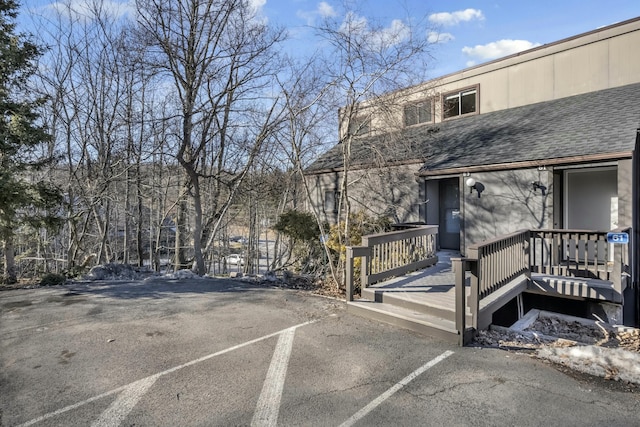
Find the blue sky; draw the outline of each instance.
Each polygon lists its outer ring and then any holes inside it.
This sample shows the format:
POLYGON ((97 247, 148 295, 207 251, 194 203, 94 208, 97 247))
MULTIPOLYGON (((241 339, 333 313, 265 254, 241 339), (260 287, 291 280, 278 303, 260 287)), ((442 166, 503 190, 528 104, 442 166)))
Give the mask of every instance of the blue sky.
MULTIPOLYGON (((406 19, 406 11, 410 10, 413 19, 425 18, 436 34, 430 34, 433 45, 433 62, 430 73, 433 78, 463 69, 469 66, 485 62, 539 45, 548 43, 632 18, 640 16, 640 0, 539 0, 533 1, 517 0, 435 1, 413 0, 369 0, 357 2, 359 12, 365 10, 367 15, 378 18, 382 24, 390 25, 396 19, 406 19)), ((340 10, 343 2, 328 0, 321 1, 309 0, 252 0, 262 4, 263 12, 270 21, 281 23, 292 29, 301 28, 326 14, 340 10)))
MULTIPOLYGON (((432 46, 433 61, 428 74, 432 77, 437 77, 539 45, 552 42, 628 19, 640 16, 640 0, 538 0, 534 1, 514 0, 460 0, 438 1, 412 0, 366 0, 353 2, 359 14, 382 25, 390 27, 408 19, 424 19, 433 31, 424 35, 434 42, 432 46)), ((289 48, 302 53, 315 47, 311 27, 326 15, 339 20, 345 4, 344 0, 250 0, 269 22, 286 27, 293 39, 289 48)), ((23 0, 23 20, 31 12, 38 13, 55 3, 47 0, 23 0)), ((104 0, 106 4, 122 12, 130 10, 133 0, 104 0)), ((83 2, 96 0, 60 0, 75 3, 80 9, 83 2)))

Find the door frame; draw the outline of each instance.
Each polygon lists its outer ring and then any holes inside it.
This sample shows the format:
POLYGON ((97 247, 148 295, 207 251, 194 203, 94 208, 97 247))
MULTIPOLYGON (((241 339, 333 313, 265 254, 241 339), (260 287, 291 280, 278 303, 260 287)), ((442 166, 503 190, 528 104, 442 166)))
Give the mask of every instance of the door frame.
MULTIPOLYGON (((445 210, 452 207, 444 205, 443 200, 444 193, 442 190, 445 185, 454 185, 457 189, 457 195, 456 206, 452 209, 457 209, 458 221, 459 226, 457 240, 457 244, 451 245, 453 246, 443 248, 442 241, 442 235, 439 240, 439 247, 448 250, 460 251, 462 246, 462 231, 464 227, 464 219, 461 198, 461 190, 460 177, 446 177, 438 180, 438 214, 439 234, 443 234, 443 230, 446 225, 446 214, 445 210)), ((452 235, 456 233, 448 233, 452 235)))
MULTIPOLYGON (((609 171, 616 171, 616 176, 617 174, 618 166, 605 166, 603 167, 592 167, 576 169, 564 169, 562 172, 562 187, 563 191, 562 198, 562 220, 563 228, 569 228, 569 193, 570 189, 568 183, 568 174, 574 174, 609 171)), ((619 194, 619 190, 617 189, 615 194, 619 194)), ((599 230, 602 231, 610 231, 608 230, 599 230)))

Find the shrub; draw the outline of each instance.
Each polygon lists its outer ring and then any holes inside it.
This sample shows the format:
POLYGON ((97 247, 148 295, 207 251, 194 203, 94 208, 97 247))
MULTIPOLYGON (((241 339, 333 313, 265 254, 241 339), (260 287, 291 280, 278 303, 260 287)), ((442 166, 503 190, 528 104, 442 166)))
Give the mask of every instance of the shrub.
MULTIPOLYGON (((349 219, 348 240, 350 246, 359 246, 362 242, 362 236, 389 231, 391 222, 388 217, 375 217, 369 216, 362 211, 350 214, 349 219)), ((345 224, 342 220, 340 223, 332 225, 329 231, 327 245, 335 258, 334 260, 339 266, 340 273, 344 274, 346 255, 346 239, 344 233, 345 224)), ((361 286, 360 282, 361 258, 354 259, 354 293, 360 293, 361 286)))
POLYGON ((56 273, 48 273, 41 278, 40 283, 41 286, 52 286, 64 284, 66 282, 66 278, 64 275, 56 273))

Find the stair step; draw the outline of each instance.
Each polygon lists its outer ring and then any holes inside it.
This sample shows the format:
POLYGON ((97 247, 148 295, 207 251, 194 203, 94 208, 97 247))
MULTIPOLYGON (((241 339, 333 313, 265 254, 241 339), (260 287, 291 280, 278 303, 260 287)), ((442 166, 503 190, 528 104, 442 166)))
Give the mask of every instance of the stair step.
MULTIPOLYGON (((417 292, 409 292, 397 291, 391 292, 386 289, 365 288, 362 292, 362 298, 380 303, 386 303, 420 313, 436 317, 455 322, 455 311, 454 307, 447 307, 437 303, 427 298, 417 298, 417 292)), ((467 306, 467 323, 470 324, 472 319, 470 310, 467 306)))
POLYGON ((391 304, 365 299, 361 299, 348 302, 347 307, 348 311, 366 318, 383 322, 414 331, 421 334, 442 339, 448 342, 454 343, 458 342, 458 333, 455 327, 455 322, 436 316, 419 312, 411 309, 391 304))

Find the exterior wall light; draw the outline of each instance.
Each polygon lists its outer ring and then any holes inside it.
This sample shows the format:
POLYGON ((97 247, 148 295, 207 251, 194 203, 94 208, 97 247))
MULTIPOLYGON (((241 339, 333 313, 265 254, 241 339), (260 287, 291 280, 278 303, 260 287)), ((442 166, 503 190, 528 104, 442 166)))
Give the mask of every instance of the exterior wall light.
POLYGON ((481 197, 481 193, 484 189, 484 187, 481 183, 477 182, 474 178, 470 177, 466 180, 466 186, 470 188, 470 194, 472 193, 475 188, 479 198, 481 197))
POLYGON ((535 193, 538 189, 542 191, 541 192, 543 196, 546 195, 546 186, 543 185, 541 181, 535 181, 531 183, 531 184, 535 193))

